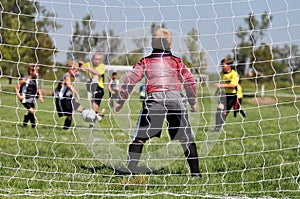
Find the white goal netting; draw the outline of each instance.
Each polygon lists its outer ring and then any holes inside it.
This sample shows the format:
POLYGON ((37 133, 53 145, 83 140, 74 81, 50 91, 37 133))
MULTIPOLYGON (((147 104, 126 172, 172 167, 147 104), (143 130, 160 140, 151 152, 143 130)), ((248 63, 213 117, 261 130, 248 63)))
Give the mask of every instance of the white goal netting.
MULTIPOLYGON (((55 197, 139 197, 170 198, 174 197, 229 198, 298 198, 300 189, 300 166, 299 162, 300 130, 300 48, 300 2, 293 0, 138 0, 84 0, 32 0, 28 1, 14 0, 0 2, 0 172, 0 196, 55 197), (141 172, 131 175, 125 172, 128 156, 128 147, 135 132, 142 105, 140 89, 145 81, 139 81, 120 112, 116 115, 112 109, 116 102, 110 99, 109 86, 115 71, 121 85, 124 77, 137 61, 151 53, 151 36, 154 30, 162 27, 169 29, 173 35, 172 53, 182 59, 196 77, 198 112, 189 112, 191 126, 194 132, 202 178, 193 177, 179 142, 171 139, 168 134, 168 123, 164 123, 160 138, 154 138, 146 142, 138 166, 141 172), (66 70, 66 64, 69 60, 90 62, 95 52, 102 52, 105 67, 104 80, 104 94, 99 110, 106 109, 102 121, 92 125, 82 119, 81 113, 74 111, 70 130, 63 129, 65 117, 59 117, 56 106, 55 89, 66 70), (219 109, 218 102, 220 96, 215 85, 221 82, 221 60, 229 56, 234 60, 233 68, 239 75, 244 95, 239 108, 234 106, 226 118, 225 123, 219 131, 215 131, 216 115, 219 109), (34 102, 34 119, 36 125, 32 127, 27 110, 18 97, 20 83, 28 76, 28 66, 32 64, 40 68, 37 81, 42 91, 43 100, 34 102), (24 116, 28 118, 28 124, 24 127, 24 116)), ((91 97, 87 90, 86 83, 89 77, 86 72, 82 71, 76 76, 71 78, 72 84, 80 96, 80 104, 85 108, 92 109, 91 97)))

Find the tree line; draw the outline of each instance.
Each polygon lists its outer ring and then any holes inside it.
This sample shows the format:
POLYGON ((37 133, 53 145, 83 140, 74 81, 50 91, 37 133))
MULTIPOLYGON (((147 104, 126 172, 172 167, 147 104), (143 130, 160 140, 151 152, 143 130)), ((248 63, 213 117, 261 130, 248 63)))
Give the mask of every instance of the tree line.
MULTIPOLYGON (((2 60, 0 64, 2 75, 11 75, 18 78, 22 73, 26 75, 26 67, 28 63, 37 63, 41 67, 41 77, 52 67, 55 54, 59 52, 54 43, 53 38, 47 32, 62 27, 53 20, 54 14, 49 12, 37 2, 19 1, 2 1, 0 36, 1 45, 0 49, 2 60)), ((252 12, 244 19, 245 27, 239 27, 236 33, 237 43, 232 50, 232 54, 236 64, 235 68, 241 76, 246 76, 249 69, 255 76, 264 76, 268 78, 275 75, 293 72, 295 75, 299 75, 300 64, 299 51, 299 46, 291 44, 285 44, 282 46, 275 44, 269 44, 264 41, 265 36, 271 24, 273 16, 266 12, 261 15, 259 20, 252 12)), ((75 28, 70 41, 69 50, 67 54, 67 59, 84 60, 88 59, 91 52, 98 51, 105 52, 105 63, 117 65, 132 65, 140 59, 143 54, 143 43, 148 42, 146 38, 132 39, 133 44, 137 46, 135 50, 119 57, 119 53, 123 46, 122 38, 117 36, 112 28, 107 31, 95 31, 96 25, 92 19, 92 15, 87 15, 82 20, 75 22, 75 28)), ((188 67, 193 67, 197 69, 195 72, 204 73, 207 65, 205 57, 205 51, 200 48, 199 41, 200 33, 196 28, 192 28, 187 34, 185 41, 187 49, 189 53, 183 54, 184 61, 188 67)), ((167 27, 165 23, 158 25, 154 23, 151 26, 152 33, 157 27, 167 27)), ((288 80, 284 74, 281 79, 288 80)))

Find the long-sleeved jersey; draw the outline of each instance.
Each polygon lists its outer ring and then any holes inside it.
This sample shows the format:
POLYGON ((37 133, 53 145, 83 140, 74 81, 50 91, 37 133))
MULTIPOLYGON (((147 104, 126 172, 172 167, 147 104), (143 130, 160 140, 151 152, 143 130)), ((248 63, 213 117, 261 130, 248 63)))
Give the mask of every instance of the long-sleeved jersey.
POLYGON ((93 67, 91 62, 86 62, 88 63, 83 64, 90 68, 94 68, 100 75, 99 77, 96 75, 94 75, 89 72, 88 71, 90 78, 89 82, 90 81, 92 83, 98 83, 98 85, 100 88, 104 88, 104 79, 105 69, 105 65, 102 63, 95 67, 93 67))
POLYGON ((154 92, 182 91, 182 87, 185 88, 188 99, 190 105, 194 105, 196 102, 196 82, 194 76, 185 65, 180 58, 173 56, 171 52, 163 52, 154 50, 150 56, 141 59, 139 62, 135 64, 133 69, 125 77, 124 82, 121 88, 120 93, 120 97, 119 104, 123 104, 125 99, 128 99, 129 96, 137 82, 138 82, 145 77, 146 91, 147 94, 154 92))
POLYGON ((231 70, 231 71, 227 73, 221 72, 220 74, 222 83, 227 84, 231 84, 235 86, 235 88, 226 88, 224 89, 227 94, 235 94, 237 91, 236 87, 238 86, 239 77, 237 72, 235 70, 231 70))

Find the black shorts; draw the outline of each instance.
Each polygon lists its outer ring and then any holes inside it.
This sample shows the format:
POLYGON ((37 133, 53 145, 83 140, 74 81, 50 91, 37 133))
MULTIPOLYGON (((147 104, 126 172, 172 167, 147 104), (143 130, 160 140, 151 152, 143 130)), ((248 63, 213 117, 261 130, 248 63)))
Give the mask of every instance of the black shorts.
POLYGON ((102 98, 103 98, 104 94, 104 89, 100 87, 97 85, 97 86, 93 88, 92 93, 92 103, 96 103, 99 107, 100 106, 102 98))
POLYGON ((113 95, 110 91, 109 95, 110 93, 110 98, 111 100, 115 100, 118 99, 118 91, 115 91, 115 93, 113 95))
POLYGON ((179 92, 169 92, 167 93, 153 93, 145 99, 142 111, 141 111, 139 119, 137 123, 137 127, 133 139, 136 140, 147 140, 153 137, 160 137, 163 124, 166 118, 169 134, 171 139, 174 140, 188 141, 189 142, 194 140, 194 134, 190 125, 189 118, 188 114, 187 101, 183 94, 179 92))
POLYGON ((56 98, 56 107, 58 114, 59 117, 66 116, 72 116, 73 108, 72 102, 72 98, 61 98, 63 99, 56 98))
POLYGON ((237 99, 237 95, 235 94, 224 94, 226 95, 222 95, 219 100, 219 103, 224 104, 225 111, 224 109, 224 111, 228 113, 230 112, 231 108, 233 108, 235 104, 237 99))
POLYGON ((33 108, 35 107, 34 103, 30 103, 26 102, 27 103, 22 103, 24 107, 28 110, 28 109, 33 108))

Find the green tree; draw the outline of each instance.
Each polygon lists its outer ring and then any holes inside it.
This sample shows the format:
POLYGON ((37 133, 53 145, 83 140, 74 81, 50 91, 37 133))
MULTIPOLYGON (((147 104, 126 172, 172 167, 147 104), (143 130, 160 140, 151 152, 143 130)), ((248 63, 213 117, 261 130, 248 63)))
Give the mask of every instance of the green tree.
POLYGON ((42 77, 46 71, 52 64, 53 57, 56 52, 52 39, 48 34, 48 30, 57 25, 48 21, 44 16, 50 17, 54 15, 47 12, 44 7, 40 6, 38 2, 18 1, 13 0, 11 1, 6 0, 1 3, 2 7, 0 35, 1 35, 1 44, 0 49, 2 56, 1 66, 3 73, 8 75, 19 76, 22 74, 27 75, 27 67, 28 63, 35 63, 39 65, 41 69, 40 73, 42 77))
POLYGON ((206 73, 203 71, 205 71, 207 64, 204 51, 201 50, 199 44, 199 35, 198 31, 194 28, 192 28, 192 29, 188 34, 187 38, 185 39, 186 45, 187 43, 188 52, 185 56, 186 59, 189 60, 189 64, 186 64, 190 67, 194 67, 197 69, 196 72, 201 74, 206 73))
POLYGON ((70 41, 70 45, 69 50, 67 54, 67 59, 70 60, 86 60, 90 52, 92 52, 96 50, 97 44, 101 39, 98 33, 93 34, 96 24, 92 19, 92 15, 88 14, 81 20, 81 24, 80 22, 76 22, 75 25, 75 29, 72 35, 72 39, 70 41))
POLYGON ((136 49, 138 50, 134 50, 125 54, 123 54, 116 59, 111 62, 112 65, 123 65, 132 66, 136 63, 142 58, 143 54, 143 50, 141 49, 136 49))
POLYGON ((102 33, 100 41, 96 48, 99 51, 105 52, 104 61, 106 63, 110 63, 114 62, 119 56, 121 52, 122 53, 124 52, 122 39, 121 39, 115 34, 113 29, 109 29, 108 32, 104 31, 102 31, 102 33))
POLYGON ((272 49, 274 63, 273 64, 277 74, 283 73, 281 75, 276 78, 281 82, 285 82, 289 81, 290 82, 294 82, 295 84, 299 84, 300 82, 299 74, 300 66, 300 57, 299 48, 298 46, 293 44, 291 45, 286 44, 282 47, 277 46, 272 49))
POLYGON ((263 43, 261 46, 256 49, 253 53, 255 58, 255 62, 253 64, 253 69, 259 74, 265 76, 270 76, 277 72, 275 71, 273 65, 273 59, 271 51, 269 45, 263 43))
POLYGON ((75 29, 73 33, 72 38, 70 42, 69 52, 67 54, 67 59, 76 60, 89 60, 94 52, 102 52, 104 55, 104 63, 110 63, 116 58, 119 53, 119 51, 122 47, 122 40, 117 36, 115 34, 113 30, 109 28, 108 32, 104 31, 100 34, 95 31, 96 23, 92 19, 92 15, 89 14, 83 18, 80 22, 75 22, 75 29))
POLYGON ((273 17, 269 14, 265 11, 261 16, 261 21, 257 20, 254 14, 250 13, 248 17, 244 19, 248 27, 245 29, 239 26, 239 30, 236 36, 242 41, 237 45, 235 49, 233 49, 234 55, 237 62, 237 68, 236 68, 239 74, 241 75, 245 74, 246 71, 245 71, 247 63, 250 62, 250 66, 248 66, 254 68, 253 63, 255 63, 256 58, 253 53, 259 44, 262 40, 268 27, 269 27, 273 17))
POLYGON ((136 49, 130 52, 125 54, 126 55, 119 56, 118 59, 114 60, 112 64, 119 65, 127 65, 131 66, 133 65, 141 59, 144 54, 145 50, 145 47, 148 41, 149 40, 146 37, 142 38, 132 38, 134 45, 135 43, 136 49))
POLYGON ((261 83, 265 83, 267 81, 276 83, 276 87, 280 88, 282 86, 286 86, 289 82, 293 81, 295 84, 299 83, 299 77, 298 79, 299 73, 298 74, 299 66, 299 61, 300 63, 299 57, 295 56, 298 54, 298 46, 292 45, 290 49, 287 44, 283 48, 279 47, 274 47, 271 52, 271 49, 269 45, 263 43, 261 46, 254 51, 254 56, 257 58, 253 64, 253 68, 257 75, 256 81, 261 83), (295 53, 292 57, 291 52, 295 53))
MULTIPOLYGON (((115 64, 126 65, 130 65, 130 66, 134 64, 140 60, 144 54, 145 50, 145 45, 148 41, 148 38, 144 38, 146 37, 142 38, 133 38, 132 40, 136 47, 136 50, 134 50, 122 56, 118 57, 118 60, 116 60, 112 63, 115 64)), ((163 22, 161 25, 161 26, 153 22, 151 25, 150 32, 151 30, 151 36, 157 29, 162 28, 166 28, 166 26, 163 22)))
POLYGON ((272 49, 272 51, 274 58, 275 62, 276 62, 281 65, 282 68, 284 68, 284 72, 288 72, 292 70, 292 71, 296 71, 300 69, 300 56, 299 47, 296 45, 288 45, 286 44, 282 47, 277 46, 272 49))
POLYGON ((137 48, 138 49, 142 49, 141 53, 142 52, 143 52, 148 41, 148 38, 144 37, 145 38, 133 38, 133 42, 137 48))

